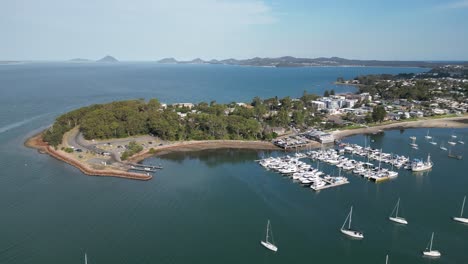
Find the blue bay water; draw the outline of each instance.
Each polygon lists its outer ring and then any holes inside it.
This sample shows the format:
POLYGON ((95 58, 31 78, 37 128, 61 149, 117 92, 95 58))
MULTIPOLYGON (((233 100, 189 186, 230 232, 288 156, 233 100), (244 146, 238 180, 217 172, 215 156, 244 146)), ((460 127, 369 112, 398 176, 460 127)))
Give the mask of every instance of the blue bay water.
MULTIPOLYGON (((353 87, 331 85, 339 77, 351 78, 359 74, 414 72, 422 69, 345 67, 335 68, 289 68, 285 69, 202 65, 161 65, 149 63, 125 63, 113 65, 91 64, 50 64, 0 65, 0 209, 0 263, 84 263, 83 254, 88 251, 89 263, 323 263, 384 263, 386 254, 390 254, 390 263, 468 263, 467 249, 468 227, 454 223, 449 218, 459 213, 462 198, 468 191, 467 162, 451 159, 437 148, 422 140, 427 129, 396 130, 373 136, 373 146, 391 152, 423 158, 430 152, 435 163, 434 170, 423 175, 415 175, 402 170, 396 180, 377 185, 349 174, 350 184, 316 193, 272 172, 266 171, 253 161, 264 155, 285 155, 281 152, 268 153, 244 150, 217 150, 175 153, 148 159, 145 163, 162 164, 165 168, 148 182, 85 176, 76 169, 21 145, 27 136, 51 123, 57 115, 80 106, 123 99, 156 97, 165 102, 190 101, 248 101, 255 96, 300 96, 304 90, 321 94, 324 90, 333 88, 338 92, 353 91, 353 87), (366 234, 364 241, 350 241, 338 232, 351 204, 355 207, 354 224, 366 234), (279 247, 278 254, 272 254, 260 246, 267 218, 272 220, 275 241, 279 247), (435 246, 444 254, 439 261, 431 261, 420 257, 432 231, 436 231, 435 246), (401 211, 411 224, 405 227, 392 225, 387 218, 399 196, 402 200, 401 211), (408 146, 410 135, 417 135, 420 149, 415 153, 408 146)), ((448 140, 452 129, 430 129, 437 141, 448 140)), ((353 136, 345 141, 364 144, 364 136, 353 136)), ((468 129, 455 129, 455 134, 467 139, 468 129)), ((454 151, 468 157, 465 147, 456 146, 454 151)), ((335 168, 324 165, 323 169, 332 173, 335 168)))

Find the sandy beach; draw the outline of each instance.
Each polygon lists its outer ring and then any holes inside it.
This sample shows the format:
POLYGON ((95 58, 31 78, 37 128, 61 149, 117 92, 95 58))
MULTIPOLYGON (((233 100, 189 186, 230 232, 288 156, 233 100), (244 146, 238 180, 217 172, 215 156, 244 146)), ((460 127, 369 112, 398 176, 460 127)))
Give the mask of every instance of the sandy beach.
POLYGON ((331 132, 337 140, 350 136, 358 134, 365 134, 376 133, 380 130, 387 130, 415 128, 464 128, 468 127, 468 116, 459 116, 461 117, 456 117, 436 119, 419 120, 415 121, 402 122, 398 122, 389 124, 386 124, 370 127, 346 130, 339 130, 331 132))
POLYGON ((128 160, 131 162, 138 162, 147 158, 151 156, 155 156, 167 154, 172 152, 183 151, 196 151, 210 149, 221 149, 225 148, 236 149, 245 149, 268 150, 280 150, 282 149, 267 141, 255 141, 233 140, 206 140, 202 141, 187 141, 177 142, 167 145, 155 147, 153 151, 146 150, 133 156, 133 157, 128 160))

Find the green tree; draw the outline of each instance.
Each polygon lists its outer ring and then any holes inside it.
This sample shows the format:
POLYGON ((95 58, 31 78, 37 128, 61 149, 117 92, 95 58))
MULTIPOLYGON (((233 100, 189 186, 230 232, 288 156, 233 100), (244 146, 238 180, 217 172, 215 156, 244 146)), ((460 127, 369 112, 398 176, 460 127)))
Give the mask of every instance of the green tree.
POLYGON ((386 116, 387 113, 386 112, 385 108, 382 106, 375 106, 373 109, 372 116, 372 120, 375 122, 382 122, 386 116))

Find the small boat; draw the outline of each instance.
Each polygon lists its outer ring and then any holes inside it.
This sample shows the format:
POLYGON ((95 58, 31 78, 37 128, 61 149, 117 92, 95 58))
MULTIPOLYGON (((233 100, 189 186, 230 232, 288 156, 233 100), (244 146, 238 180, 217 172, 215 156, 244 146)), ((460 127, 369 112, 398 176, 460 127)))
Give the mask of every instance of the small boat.
MULTIPOLYGON (((269 235, 270 231, 272 235, 272 232, 270 225, 270 220, 268 220, 267 225, 266 233, 266 237, 265 241, 261 241, 261 244, 266 248, 272 251, 277 252, 278 248, 273 243, 269 241, 269 235)), ((272 236, 271 234, 272 239, 273 241, 273 234, 272 236)))
POLYGON ((453 146, 456 145, 456 142, 452 141, 448 141, 448 145, 449 144, 453 146))
POLYGON ((463 156, 462 158, 462 155, 458 155, 454 154, 453 155, 450 148, 448 155, 449 158, 453 158, 455 159, 462 160, 463 156))
POLYGON ((427 161, 425 162, 416 158, 411 164, 411 169, 413 172, 417 172, 424 171, 431 169, 433 166, 433 164, 430 158, 430 154, 428 154, 427 161))
POLYGON ((424 252, 423 250, 423 254, 424 256, 433 257, 440 257, 441 255, 441 253, 437 250, 433 250, 432 247, 433 245, 434 231, 431 236, 431 238, 430 243, 428 247, 427 246, 424 252))
POLYGON ((433 145, 437 145, 437 144, 434 140, 434 139, 433 137, 429 143, 433 145))
POLYGON ((462 203, 462 207, 461 210, 460 217, 453 217, 453 220, 459 222, 463 223, 468 224, 468 218, 464 218, 463 215, 464 208, 466 199, 466 197, 465 195, 462 203))
POLYGON ((408 137, 413 140, 416 140, 416 138, 417 137, 413 136, 408 137))
POLYGON ((428 129, 427 134, 425 137, 427 139, 431 139, 432 137, 433 136, 429 136, 429 131, 428 129))
POLYGON ((411 137, 412 141, 413 142, 409 144, 413 149, 417 149, 418 147, 419 146, 415 143, 416 137, 411 137))
POLYGON ((85 253, 85 264, 87 264, 88 263, 87 258, 87 253, 85 253))
POLYGON ((443 145, 445 144, 441 143, 440 148, 442 150, 447 151, 447 148, 443 145))
POLYGON ((389 220, 400 224, 407 225, 408 223, 406 219, 401 217, 398 217, 399 208, 400 202, 400 198, 399 198, 389 218, 389 220), (395 211, 395 215, 393 218, 393 214, 395 211))
POLYGON ((363 239, 364 238, 363 233, 358 231, 354 230, 351 229, 352 215, 353 208, 352 205, 350 211, 345 220, 340 230, 342 233, 353 238, 363 239), (348 228, 346 229, 345 230, 345 226, 348 221, 349 218, 348 228))
POLYGON ((464 145, 466 143, 464 141, 460 140, 456 142, 459 142, 457 143, 464 145))
POLYGON ((384 263, 388 264, 388 255, 386 255, 386 262, 384 263))

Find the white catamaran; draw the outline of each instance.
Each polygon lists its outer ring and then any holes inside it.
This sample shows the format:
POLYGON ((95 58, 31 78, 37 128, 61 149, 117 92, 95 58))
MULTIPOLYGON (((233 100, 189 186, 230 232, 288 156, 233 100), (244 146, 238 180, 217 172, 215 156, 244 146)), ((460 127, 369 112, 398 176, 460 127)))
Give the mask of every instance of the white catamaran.
POLYGON ((463 223, 468 224, 468 218, 464 218, 463 215, 464 208, 466 199, 466 197, 465 195, 462 203, 462 207, 461 210, 460 217, 453 217, 453 220, 459 222, 463 223))
POLYGON ((389 218, 389 220, 390 220, 397 223, 407 225, 408 223, 406 219, 401 217, 398 217, 399 208, 400 202, 400 198, 399 198, 389 218), (395 216, 393 216, 393 214, 395 211, 395 216))
POLYGON ((272 243, 273 241, 273 234, 272 236, 271 234, 272 240, 272 242, 269 241, 270 236, 269 235, 270 231, 271 233, 272 234, 272 231, 270 225, 270 220, 268 220, 267 225, 266 233, 266 237, 265 241, 261 241, 261 244, 268 249, 275 252, 278 250, 277 246, 276 246, 272 243))
POLYGON ((342 233, 346 235, 351 237, 360 239, 364 238, 364 237, 363 233, 358 231, 354 230, 351 229, 352 215, 353 208, 352 205, 350 211, 343 224, 340 230, 342 233), (349 218, 348 228, 346 230, 345 227, 347 222, 349 218))
POLYGON ((433 245, 434 231, 431 236, 430 244, 426 248, 424 252, 423 250, 423 254, 424 256, 433 257, 440 257, 441 255, 441 253, 437 250, 433 250, 432 247, 433 245))

